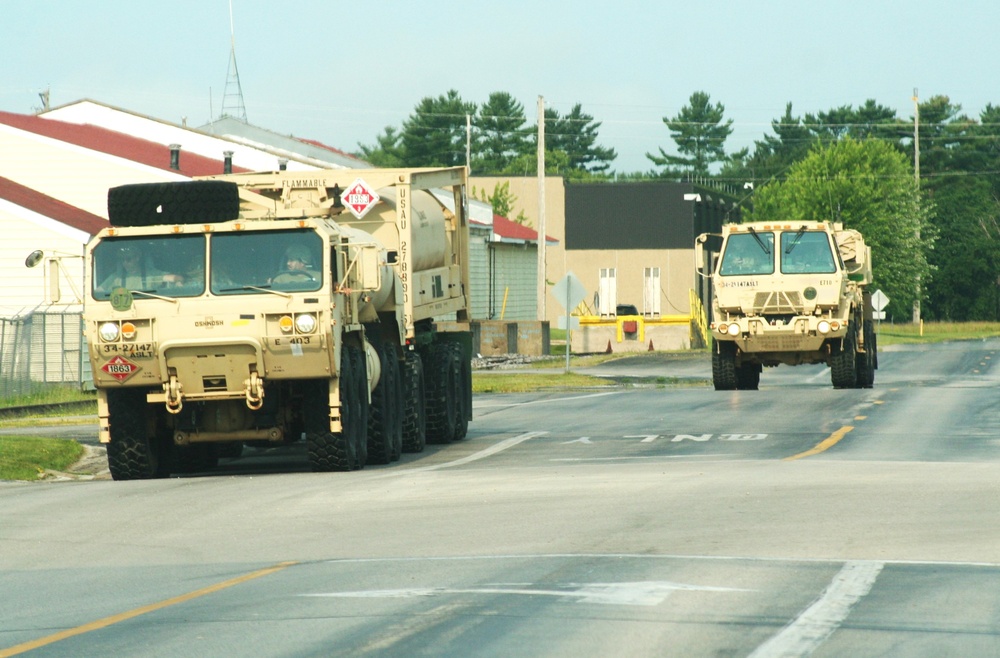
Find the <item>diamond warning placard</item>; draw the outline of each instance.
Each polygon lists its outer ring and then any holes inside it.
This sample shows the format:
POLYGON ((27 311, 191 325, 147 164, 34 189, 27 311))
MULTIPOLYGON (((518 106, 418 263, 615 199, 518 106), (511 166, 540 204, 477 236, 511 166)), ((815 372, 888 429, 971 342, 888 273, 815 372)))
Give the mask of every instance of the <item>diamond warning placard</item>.
POLYGON ((344 205, 359 219, 363 217, 380 199, 376 192, 361 178, 357 178, 342 194, 341 199, 344 205))
POLYGON ((101 367, 101 370, 120 381, 124 381, 140 370, 138 365, 119 355, 116 355, 101 367))

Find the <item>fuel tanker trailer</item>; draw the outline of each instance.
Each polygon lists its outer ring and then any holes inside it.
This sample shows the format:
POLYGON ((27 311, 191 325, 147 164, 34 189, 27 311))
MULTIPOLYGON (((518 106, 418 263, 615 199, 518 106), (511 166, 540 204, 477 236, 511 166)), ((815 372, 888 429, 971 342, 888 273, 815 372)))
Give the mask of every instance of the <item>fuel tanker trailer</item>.
POLYGON ((403 452, 420 452, 427 442, 448 442, 464 438, 471 415, 471 332, 437 330, 435 319, 469 321, 468 221, 465 213, 467 172, 460 168, 287 171, 223 175, 181 182, 126 185, 108 190, 109 227, 99 232, 86 247, 85 335, 97 393, 101 443, 106 444, 110 471, 115 480, 150 478, 213 467, 220 457, 238 456, 246 445, 260 447, 302 442, 313 471, 346 471, 397 460, 403 452))

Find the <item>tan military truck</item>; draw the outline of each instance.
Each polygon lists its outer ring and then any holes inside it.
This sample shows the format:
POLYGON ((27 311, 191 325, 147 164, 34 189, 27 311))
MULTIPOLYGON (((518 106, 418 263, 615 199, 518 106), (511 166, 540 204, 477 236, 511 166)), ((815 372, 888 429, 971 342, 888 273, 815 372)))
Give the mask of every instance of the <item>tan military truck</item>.
POLYGON ((834 388, 872 388, 878 355, 868 286, 872 282, 871 252, 858 231, 844 228, 840 223, 806 221, 724 224, 721 236, 703 234, 696 239, 696 262, 700 275, 711 277, 714 289, 711 321, 713 382, 716 390, 758 389, 762 367, 821 363, 829 365, 834 388), (718 252, 718 257, 707 263, 707 253, 718 252))
POLYGON ((426 443, 464 439, 471 416, 471 332, 437 332, 434 318, 469 320, 468 225, 465 210, 467 173, 463 167, 438 169, 285 171, 222 175, 205 180, 121 186, 108 191, 110 227, 97 234, 86 248, 85 334, 97 393, 101 441, 106 444, 111 475, 118 480, 159 477, 213 467, 221 457, 238 455, 247 444, 259 447, 303 441, 313 471, 346 471, 398 459, 402 451, 419 452, 426 443))

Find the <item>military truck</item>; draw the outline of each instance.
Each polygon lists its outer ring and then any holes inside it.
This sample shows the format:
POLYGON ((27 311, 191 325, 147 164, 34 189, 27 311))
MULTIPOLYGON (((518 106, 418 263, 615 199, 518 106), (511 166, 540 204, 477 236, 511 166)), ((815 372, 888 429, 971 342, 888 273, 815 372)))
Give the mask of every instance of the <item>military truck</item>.
POLYGON ((762 367, 821 363, 829 365, 834 388, 871 388, 878 362, 870 292, 866 287, 872 282, 871 253, 861 234, 838 223, 810 221, 724 224, 721 235, 702 234, 696 240, 696 262, 699 274, 711 277, 713 292, 711 331, 713 384, 716 390, 758 389, 762 367), (706 262, 714 251, 719 257, 706 262))
POLYGON ((471 332, 436 330, 435 317, 463 323, 469 320, 468 224, 465 210, 467 171, 460 167, 435 169, 331 170, 229 174, 182 182, 127 185, 108 190, 109 227, 99 232, 86 247, 84 329, 98 400, 100 441, 106 444, 111 476, 117 480, 161 477, 213 467, 221 457, 238 456, 247 445, 258 448, 304 441, 309 464, 314 471, 347 471, 398 460, 402 452, 420 452, 427 443, 464 439, 471 416, 471 332))

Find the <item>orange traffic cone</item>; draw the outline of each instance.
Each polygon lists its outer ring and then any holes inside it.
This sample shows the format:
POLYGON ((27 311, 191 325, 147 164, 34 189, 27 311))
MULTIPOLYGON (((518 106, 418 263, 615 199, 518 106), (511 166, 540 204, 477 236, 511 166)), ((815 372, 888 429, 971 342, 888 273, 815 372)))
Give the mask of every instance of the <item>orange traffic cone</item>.
POLYGON ((651 339, 650 338, 648 349, 648 351, 654 351, 653 343, 651 339))
POLYGON ((611 342, 609 339, 605 353, 609 354, 612 353, 612 349, 611 342))

